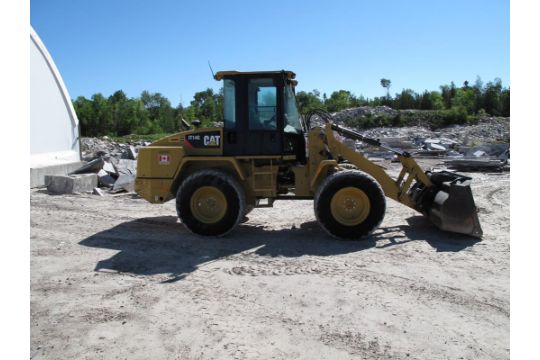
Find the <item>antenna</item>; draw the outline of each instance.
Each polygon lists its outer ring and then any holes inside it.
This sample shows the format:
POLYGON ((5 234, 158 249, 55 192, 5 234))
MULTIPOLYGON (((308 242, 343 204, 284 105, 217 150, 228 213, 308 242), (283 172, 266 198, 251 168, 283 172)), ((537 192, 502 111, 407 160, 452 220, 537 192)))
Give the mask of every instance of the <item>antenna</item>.
POLYGON ((211 65, 209 60, 208 59, 208 64, 212 74, 212 77, 215 78, 215 76, 211 65))

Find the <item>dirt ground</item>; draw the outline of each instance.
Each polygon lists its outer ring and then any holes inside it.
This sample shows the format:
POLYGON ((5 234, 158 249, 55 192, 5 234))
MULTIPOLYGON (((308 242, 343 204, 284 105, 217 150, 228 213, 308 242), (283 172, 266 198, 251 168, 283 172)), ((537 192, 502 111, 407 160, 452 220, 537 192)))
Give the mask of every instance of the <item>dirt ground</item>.
POLYGON ((104 197, 89 195, 50 196, 43 190, 31 191, 31 358, 36 359, 452 359, 509 359, 509 199, 510 177, 508 172, 495 174, 473 173, 473 190, 485 236, 482 241, 440 231, 414 211, 388 199, 386 217, 378 230, 363 242, 338 241, 326 235, 315 221, 312 201, 278 201, 271 209, 255 209, 238 229, 224 238, 200 238, 188 233, 177 220, 173 201, 163 205, 152 205, 132 194, 104 197))

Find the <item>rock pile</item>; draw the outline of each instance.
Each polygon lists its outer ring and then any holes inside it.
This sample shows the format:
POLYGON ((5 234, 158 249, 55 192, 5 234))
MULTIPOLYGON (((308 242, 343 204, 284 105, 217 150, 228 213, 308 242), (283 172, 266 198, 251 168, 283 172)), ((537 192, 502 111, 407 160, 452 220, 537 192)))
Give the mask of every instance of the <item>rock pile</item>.
POLYGON ((149 145, 149 141, 136 141, 129 143, 119 143, 113 141, 109 138, 105 136, 101 138, 82 138, 81 143, 82 159, 86 164, 66 176, 51 177, 47 184, 48 192, 56 194, 90 192, 102 196, 108 194, 121 192, 125 191, 130 192, 134 190, 134 184, 136 176, 137 160, 138 152, 141 147, 149 145), (95 183, 92 188, 88 188, 87 181, 83 184, 81 179, 85 179, 91 177, 96 178, 95 183))
POLYGON ((140 140, 127 143, 118 143, 112 140, 109 137, 105 136, 101 138, 81 138, 81 142, 82 160, 87 161, 91 161, 99 157, 101 157, 107 161, 111 161, 116 162, 120 159, 127 159, 136 160, 139 147, 150 145, 149 141, 140 140))
MULTIPOLYGON (((391 148, 407 151, 417 157, 431 157, 442 158, 446 166, 450 168, 463 171, 476 170, 480 171, 499 170, 505 170, 509 168, 510 152, 509 148, 510 136, 510 124, 508 118, 483 118, 475 125, 455 125, 435 130, 420 126, 400 127, 379 127, 366 130, 356 129, 366 137, 380 140, 383 144, 391 148)), ((391 159, 396 160, 392 152, 379 149, 358 141, 353 145, 371 159, 391 159)), ((348 110, 350 114, 353 110, 357 114, 365 109, 358 108, 348 110)))
POLYGON ((483 144, 502 143, 510 143, 510 123, 508 119, 504 118, 485 118, 473 125, 455 125, 447 127, 434 131, 424 127, 415 126, 409 127, 379 127, 361 131, 366 136, 383 140, 385 138, 396 138, 394 137, 404 138, 416 144, 422 143, 424 139, 443 138, 467 146, 474 146, 483 144))
POLYGON ((352 108, 343 110, 332 114, 334 119, 338 122, 342 122, 347 119, 353 119, 361 117, 381 115, 395 115, 399 112, 387 106, 382 106, 372 107, 364 106, 362 107, 352 108))

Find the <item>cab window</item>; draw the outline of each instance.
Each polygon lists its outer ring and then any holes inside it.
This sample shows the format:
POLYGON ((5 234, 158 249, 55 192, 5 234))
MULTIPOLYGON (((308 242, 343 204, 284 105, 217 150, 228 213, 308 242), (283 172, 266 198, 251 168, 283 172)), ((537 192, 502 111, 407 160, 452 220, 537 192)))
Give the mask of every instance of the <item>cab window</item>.
POLYGON ((297 134, 302 133, 302 129, 300 117, 297 107, 296 103, 296 99, 291 86, 285 86, 284 91, 284 117, 285 123, 284 132, 289 133, 293 133, 297 134))
POLYGON ((248 85, 248 100, 249 122, 249 130, 276 130, 277 126, 277 116, 276 112, 277 104, 277 89, 274 85, 272 79, 250 79, 248 85))
POLYGON ((236 126, 236 112, 235 89, 235 82, 229 79, 225 79, 223 87, 224 101, 223 107, 224 115, 224 127, 227 129, 234 129, 236 126))

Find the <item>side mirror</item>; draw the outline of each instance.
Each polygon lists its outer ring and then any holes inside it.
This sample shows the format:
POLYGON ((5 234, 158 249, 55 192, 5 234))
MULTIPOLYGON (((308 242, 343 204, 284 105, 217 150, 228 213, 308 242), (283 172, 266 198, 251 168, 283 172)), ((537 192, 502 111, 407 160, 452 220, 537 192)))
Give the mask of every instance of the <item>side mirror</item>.
POLYGON ((191 125, 195 128, 199 128, 201 125, 201 121, 197 119, 194 119, 191 123, 191 125))

